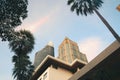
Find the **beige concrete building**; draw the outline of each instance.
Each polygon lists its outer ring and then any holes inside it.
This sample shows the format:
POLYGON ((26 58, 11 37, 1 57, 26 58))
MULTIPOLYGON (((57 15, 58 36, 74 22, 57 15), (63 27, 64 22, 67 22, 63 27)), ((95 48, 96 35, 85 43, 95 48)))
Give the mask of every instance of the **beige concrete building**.
POLYGON ((62 80, 60 79, 65 80, 66 80, 70 78, 73 74, 69 71, 65 69, 58 67, 57 69, 55 68, 51 65, 51 66, 46 69, 44 73, 43 71, 43 74, 36 80, 62 80))
POLYGON ((75 73, 81 69, 81 68, 87 64, 86 62, 81 61, 77 59, 73 61, 74 62, 70 64, 65 62, 61 60, 48 55, 42 62, 35 70, 35 72, 34 72, 32 77, 31 80, 67 80, 75 74, 73 73, 75 73))
POLYGON ((83 60, 81 61, 87 62, 87 60, 86 55, 80 52, 79 49, 79 48, 76 42, 73 41, 66 37, 65 38, 61 44, 60 44, 58 52, 59 52, 59 54, 58 58, 68 63, 72 63, 75 59, 83 60))

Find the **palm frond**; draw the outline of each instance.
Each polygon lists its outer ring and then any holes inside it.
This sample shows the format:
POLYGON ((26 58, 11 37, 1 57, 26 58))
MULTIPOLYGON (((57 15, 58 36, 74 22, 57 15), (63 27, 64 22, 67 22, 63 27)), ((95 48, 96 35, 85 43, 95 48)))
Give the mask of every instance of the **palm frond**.
POLYGON ((71 5, 71 11, 74 12, 72 11, 76 10, 76 14, 79 15, 79 14, 87 16, 87 14, 92 14, 94 10, 95 9, 99 9, 100 6, 101 8, 103 1, 101 0, 68 0, 68 5, 71 5))
POLYGON ((12 74, 14 78, 14 79, 21 80, 29 80, 33 72, 34 68, 34 67, 30 61, 29 58, 29 56, 24 54, 20 54, 22 55, 15 55, 13 56, 14 60, 14 65, 13 74, 12 74))
POLYGON ((76 0, 68 0, 67 4, 69 5, 75 1, 76 0))
POLYGON ((15 33, 16 36, 15 39, 14 39, 9 42, 9 46, 13 52, 18 53, 18 54, 22 52, 22 53, 27 54, 31 52, 34 47, 34 38, 32 34, 28 31, 24 30, 20 30, 20 31, 15 33))
POLYGON ((73 12, 78 6, 77 2, 76 4, 75 2, 71 7, 71 11, 73 12))
POLYGON ((78 15, 79 15, 80 10, 78 9, 76 9, 77 16, 78 15))

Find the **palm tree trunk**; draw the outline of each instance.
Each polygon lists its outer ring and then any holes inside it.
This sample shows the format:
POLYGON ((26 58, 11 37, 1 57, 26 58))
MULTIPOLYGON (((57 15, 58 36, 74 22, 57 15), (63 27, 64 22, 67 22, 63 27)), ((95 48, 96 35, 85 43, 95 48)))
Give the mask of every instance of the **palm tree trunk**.
POLYGON ((120 37, 119 36, 113 29, 110 25, 103 17, 95 8, 94 10, 95 12, 102 21, 106 26, 109 30, 119 43, 120 43, 120 37))

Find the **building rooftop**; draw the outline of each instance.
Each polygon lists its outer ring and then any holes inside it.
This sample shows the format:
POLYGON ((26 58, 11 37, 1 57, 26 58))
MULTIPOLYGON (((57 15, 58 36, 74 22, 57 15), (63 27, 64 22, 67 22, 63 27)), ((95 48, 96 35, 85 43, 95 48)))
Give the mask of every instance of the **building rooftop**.
POLYGON ((52 41, 49 41, 47 45, 52 46, 50 47, 54 47, 54 45, 52 41))
POLYGON ((97 80, 101 80, 99 79, 104 80, 120 80, 120 75, 119 77, 120 73, 120 68, 119 70, 120 66, 120 43, 117 41, 114 42, 102 52, 95 58, 85 66, 79 71, 74 74, 69 80, 95 80, 93 79, 97 80))
POLYGON ((57 66, 63 68, 72 72, 73 73, 75 73, 79 67, 80 68, 81 68, 87 64, 88 63, 86 63, 82 61, 77 59, 73 61, 74 62, 70 64, 65 62, 61 60, 48 55, 41 63, 35 70, 31 79, 32 80, 37 80, 38 77, 51 65, 57 66))

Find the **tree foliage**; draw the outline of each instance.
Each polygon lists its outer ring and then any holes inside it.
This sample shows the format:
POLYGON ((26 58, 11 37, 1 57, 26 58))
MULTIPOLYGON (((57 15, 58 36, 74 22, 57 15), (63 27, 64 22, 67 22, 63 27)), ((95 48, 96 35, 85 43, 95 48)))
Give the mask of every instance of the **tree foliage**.
POLYGON ((14 54, 19 54, 17 55, 22 54, 26 54, 30 52, 31 52, 34 47, 34 38, 32 34, 28 31, 24 30, 19 30, 21 31, 14 32, 14 37, 10 42, 9 40, 9 45, 12 51, 16 53, 14 54))
POLYGON ((79 15, 79 14, 87 16, 87 14, 92 14, 94 10, 95 9, 99 9, 100 6, 101 8, 103 1, 101 0, 68 0, 68 3, 66 4, 71 5, 71 10, 72 12, 76 10, 77 15, 79 15))
POLYGON ((12 51, 16 54, 14 55, 12 61, 14 64, 13 75, 15 79, 20 80, 29 80, 29 79, 31 76, 34 68, 32 64, 29 59, 28 53, 30 53, 34 47, 34 38, 32 34, 28 31, 24 30, 20 30, 20 31, 15 32, 14 37, 15 38, 10 41, 9 42, 9 46, 11 50, 12 51))
POLYGON ((27 9, 28 1, 26 0, 0 0, 0 37, 1 37, 3 41, 8 40, 9 40, 11 35, 9 34, 8 33, 8 32, 12 32, 13 30, 12 29, 21 24, 23 19, 25 19, 27 16, 27 11, 28 13, 27 9))
POLYGON ((72 12, 76 10, 77 15, 79 15, 79 14, 87 16, 87 14, 91 14, 95 12, 101 20, 106 26, 108 29, 116 39, 116 40, 120 42, 120 37, 119 36, 110 25, 107 21, 98 11, 98 10, 102 5, 103 1, 101 0, 68 0, 67 4, 70 5, 71 5, 71 10, 72 12))
POLYGON ((13 74, 14 78, 18 80, 29 80, 33 72, 34 68, 34 67, 30 61, 29 58, 30 57, 25 54, 23 54, 17 55, 15 54, 13 57, 12 63, 13 62, 14 63, 13 74))
POLYGON ((23 19, 24 20, 27 16, 27 12, 28 12, 27 10, 28 0, 0 0, 0 37, 2 40, 3 41, 9 41, 9 45, 11 50, 12 51, 16 54, 13 57, 12 61, 14 64, 13 75, 15 79, 20 80, 29 80, 29 79, 31 76, 34 68, 32 64, 29 59, 28 53, 30 53, 34 47, 34 38, 32 34, 28 31, 23 30, 17 31, 13 30, 18 26, 21 25, 23 19))

